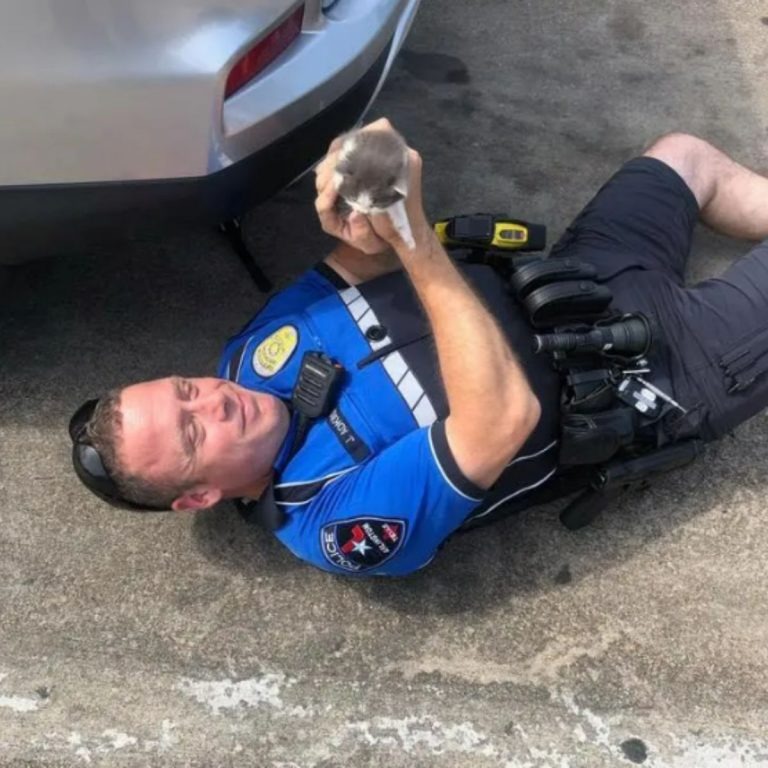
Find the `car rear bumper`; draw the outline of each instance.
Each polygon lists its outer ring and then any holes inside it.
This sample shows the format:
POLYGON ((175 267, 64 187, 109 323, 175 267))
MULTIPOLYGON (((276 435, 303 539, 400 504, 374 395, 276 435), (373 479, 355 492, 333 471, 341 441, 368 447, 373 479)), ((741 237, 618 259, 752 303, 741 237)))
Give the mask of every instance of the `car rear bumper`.
MULTIPOLYGON (((318 114, 355 85, 361 74, 368 71, 387 46, 395 54, 406 37, 421 0, 338 0, 329 11, 317 14, 315 24, 305 15, 305 31, 269 69, 215 108, 221 113, 221 121, 216 123, 210 147, 207 172, 215 172, 273 142, 276 136, 290 131, 305 121, 308 115, 318 114)), ((320 4, 307 2, 306 8, 320 4)))
POLYGON ((154 0, 47 0, 43 2, 9 3, 0 14, 0 101, 4 113, 0 125, 0 186, 94 183, 193 178, 220 171, 266 147, 339 99, 370 69, 386 46, 402 37, 416 13, 420 0, 338 0, 323 12, 320 0, 168 0, 159 4, 154 0), (238 62, 303 7, 304 15, 301 31, 275 59, 226 99, 226 81, 238 62))
MULTIPOLYGON (((355 124, 365 112, 385 76, 395 40, 389 43, 366 73, 343 95, 315 116, 265 148, 215 173, 195 178, 141 181, 0 187, 0 233, 4 240, 27 244, 37 252, 47 231, 52 238, 64 237, 71 228, 85 235, 90 228, 102 230, 113 222, 123 227, 130 222, 147 225, 208 221, 213 223, 237 216, 250 206, 266 200, 307 170, 325 151, 332 138, 355 124)), ((0 251, 0 263, 11 263, 26 259, 28 254, 0 251)), ((45 250, 50 252, 56 247, 54 238, 45 250)))

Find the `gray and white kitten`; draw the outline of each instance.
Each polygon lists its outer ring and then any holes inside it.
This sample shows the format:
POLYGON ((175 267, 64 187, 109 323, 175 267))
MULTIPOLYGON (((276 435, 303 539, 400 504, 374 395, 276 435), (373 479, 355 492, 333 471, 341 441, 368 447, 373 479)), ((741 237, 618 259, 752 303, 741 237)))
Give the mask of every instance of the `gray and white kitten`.
POLYGON ((407 246, 413 248, 414 242, 407 215, 404 202, 408 192, 408 148, 403 138, 395 132, 370 130, 356 130, 344 135, 335 171, 334 182, 339 195, 339 209, 342 214, 348 213, 350 209, 366 215, 384 213, 388 214, 395 228, 407 246))

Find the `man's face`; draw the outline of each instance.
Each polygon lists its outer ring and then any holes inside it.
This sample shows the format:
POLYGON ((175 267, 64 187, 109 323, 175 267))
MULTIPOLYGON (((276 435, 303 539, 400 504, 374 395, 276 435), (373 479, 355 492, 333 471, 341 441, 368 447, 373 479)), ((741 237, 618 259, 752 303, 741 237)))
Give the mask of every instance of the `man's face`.
POLYGON ((120 460, 128 473, 155 480, 166 480, 188 484, 195 494, 192 503, 185 503, 178 508, 210 506, 221 498, 259 494, 288 430, 289 416, 287 408, 278 398, 265 393, 252 391, 223 379, 169 377, 126 387, 121 393, 122 437, 118 450, 120 460))

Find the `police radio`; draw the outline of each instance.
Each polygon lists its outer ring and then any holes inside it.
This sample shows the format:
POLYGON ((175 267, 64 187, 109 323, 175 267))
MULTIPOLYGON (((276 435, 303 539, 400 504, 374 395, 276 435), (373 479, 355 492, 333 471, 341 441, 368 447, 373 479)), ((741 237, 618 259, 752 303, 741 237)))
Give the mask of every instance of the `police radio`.
POLYGON ((292 404, 298 415, 298 425, 289 454, 291 458, 300 448, 304 440, 311 421, 327 416, 335 405, 338 386, 345 369, 325 354, 315 351, 309 351, 304 354, 300 368, 298 378, 292 393, 292 404))

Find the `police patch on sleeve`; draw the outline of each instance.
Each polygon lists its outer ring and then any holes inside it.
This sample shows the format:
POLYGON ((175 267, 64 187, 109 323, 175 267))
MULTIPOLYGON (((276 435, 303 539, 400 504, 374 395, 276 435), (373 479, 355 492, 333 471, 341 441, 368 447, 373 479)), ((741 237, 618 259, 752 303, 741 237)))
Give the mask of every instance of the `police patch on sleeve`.
POLYGON ((321 530, 321 546, 324 556, 330 563, 347 571, 358 573, 380 566, 392 558, 399 550, 405 537, 406 521, 399 519, 388 519, 368 517, 361 517, 326 525, 321 530))
POLYGON ((296 348, 298 343, 298 331, 293 325, 284 325, 272 333, 257 346, 252 357, 252 364, 256 373, 262 377, 270 377, 280 371, 288 361, 296 348))

